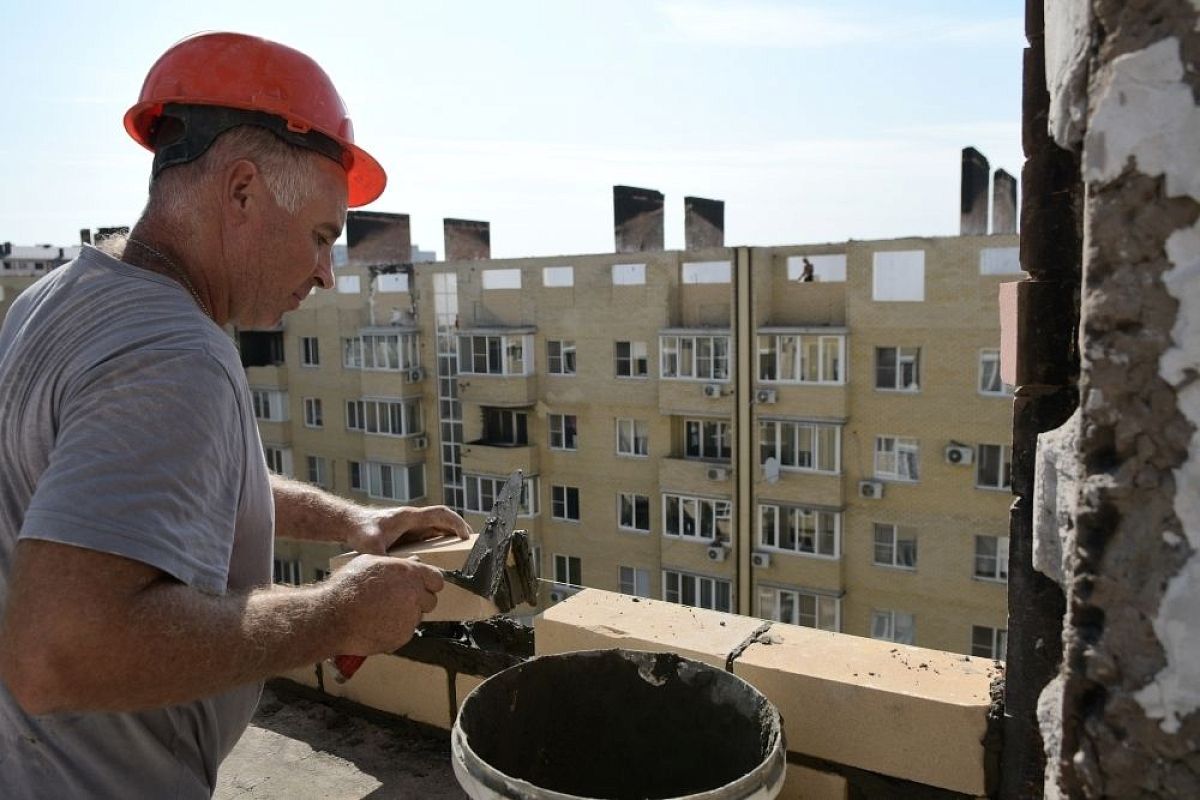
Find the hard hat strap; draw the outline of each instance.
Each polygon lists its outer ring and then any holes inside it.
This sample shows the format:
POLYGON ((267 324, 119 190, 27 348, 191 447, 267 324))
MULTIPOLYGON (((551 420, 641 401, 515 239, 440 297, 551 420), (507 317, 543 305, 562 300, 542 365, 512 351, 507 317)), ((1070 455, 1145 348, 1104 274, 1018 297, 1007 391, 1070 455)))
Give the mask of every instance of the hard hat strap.
POLYGON ((263 112, 208 105, 191 105, 167 103, 151 132, 151 140, 155 154, 152 170, 152 181, 165 168, 193 161, 203 155, 219 135, 233 128, 244 125, 252 125, 267 129, 289 144, 316 152, 334 161, 348 170, 352 162, 352 155, 333 139, 315 130, 302 133, 289 129, 287 121, 281 117, 263 112))

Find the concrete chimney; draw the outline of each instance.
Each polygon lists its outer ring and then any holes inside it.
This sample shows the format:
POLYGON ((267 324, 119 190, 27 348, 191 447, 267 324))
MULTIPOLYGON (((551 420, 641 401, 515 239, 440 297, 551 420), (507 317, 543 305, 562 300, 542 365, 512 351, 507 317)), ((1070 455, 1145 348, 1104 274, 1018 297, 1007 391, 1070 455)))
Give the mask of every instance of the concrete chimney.
POLYGON ((961 199, 961 212, 960 235, 969 235, 986 234, 988 230, 988 203, 990 170, 987 158, 973 147, 967 147, 962 150, 961 199))
POLYGON ((617 253, 664 250, 664 194, 654 190, 624 186, 613 186, 615 249, 617 253))
POLYGON ((1017 179, 1002 169, 996 169, 993 178, 992 225, 991 233, 996 234, 1009 234, 1016 233, 1017 225, 1017 179))
POLYGON ((488 222, 445 218, 444 225, 445 261, 458 261, 490 259, 490 227, 488 222))
POLYGON ((86 228, 80 230, 80 240, 81 244, 92 245, 92 237, 91 230, 86 228))
POLYGON ((347 258, 349 262, 360 265, 386 265, 411 263, 411 232, 409 215, 403 214, 353 210, 348 212, 346 225, 347 241, 347 258))
POLYGON ((685 250, 694 250, 724 246, 724 201, 695 197, 685 197, 685 250))

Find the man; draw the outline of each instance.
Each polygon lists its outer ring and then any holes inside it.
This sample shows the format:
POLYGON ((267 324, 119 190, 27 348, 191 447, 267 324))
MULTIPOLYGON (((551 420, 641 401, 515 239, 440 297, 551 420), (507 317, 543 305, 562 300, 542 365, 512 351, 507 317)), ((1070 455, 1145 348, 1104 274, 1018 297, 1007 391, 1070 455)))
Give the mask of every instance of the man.
POLYGON ((405 643, 443 585, 436 569, 381 555, 398 539, 471 532, 463 520, 448 508, 367 509, 267 473, 244 372, 222 325, 272 326, 314 288, 332 285, 331 246, 340 234, 348 207, 377 198, 387 180, 377 162, 354 144, 351 124, 330 79, 309 57, 273 42, 232 34, 207 34, 183 40, 157 61, 125 123, 133 138, 156 152, 148 204, 117 257, 86 247, 78 259, 46 276, 15 301, 0 331, 0 753, 0 793, 5 797, 209 797, 218 766, 248 724, 264 678, 341 653, 368 654, 393 650, 405 643), (323 584, 295 589, 270 586, 275 531, 290 537, 340 541, 363 554, 323 584))

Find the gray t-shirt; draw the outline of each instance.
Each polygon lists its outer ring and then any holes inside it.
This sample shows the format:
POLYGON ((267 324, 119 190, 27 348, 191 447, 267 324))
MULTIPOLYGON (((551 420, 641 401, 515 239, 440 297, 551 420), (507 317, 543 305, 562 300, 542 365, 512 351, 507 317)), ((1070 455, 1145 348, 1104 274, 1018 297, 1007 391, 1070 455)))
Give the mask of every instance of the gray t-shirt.
MULTIPOLYGON (((271 582, 274 515, 269 480, 244 372, 232 341, 200 311, 185 289, 168 278, 130 266, 86 246, 78 259, 44 277, 15 300, 0 332, 0 605, 6 601, 15 546, 19 538, 49 540, 120 555, 149 564, 204 593, 242 592, 271 582)), ((143 797, 199 798, 211 796, 218 767, 247 726, 262 687, 256 683, 188 704, 139 713, 67 713, 32 717, 24 713, 0 681, 0 795, 6 798, 143 797)), ((139 655, 151 664, 155 653, 139 655)))

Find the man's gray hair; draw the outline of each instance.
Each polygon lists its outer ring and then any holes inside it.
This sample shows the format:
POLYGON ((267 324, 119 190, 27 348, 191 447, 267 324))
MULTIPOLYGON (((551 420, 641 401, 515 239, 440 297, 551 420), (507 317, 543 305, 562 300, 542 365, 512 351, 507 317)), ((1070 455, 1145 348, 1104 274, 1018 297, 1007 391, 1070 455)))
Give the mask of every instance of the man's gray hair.
POLYGON ((247 159, 256 165, 275 201, 290 214, 295 214, 315 190, 317 174, 313 159, 325 156, 287 143, 266 129, 251 125, 242 125, 221 134, 201 157, 191 162, 164 170, 152 183, 147 211, 159 211, 176 220, 185 211, 195 194, 195 185, 213 177, 234 160, 247 159))

